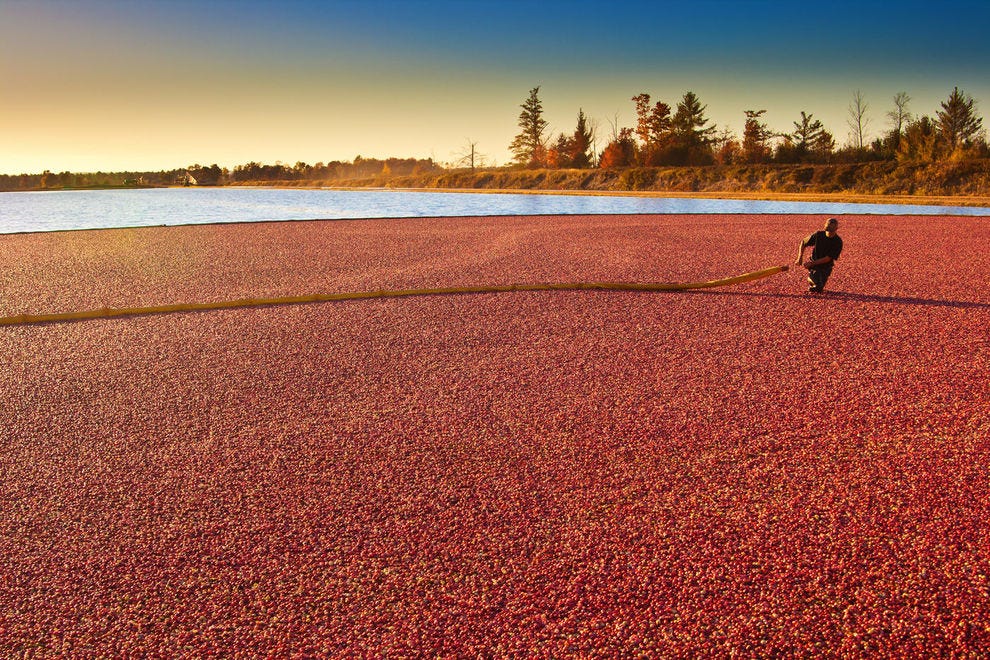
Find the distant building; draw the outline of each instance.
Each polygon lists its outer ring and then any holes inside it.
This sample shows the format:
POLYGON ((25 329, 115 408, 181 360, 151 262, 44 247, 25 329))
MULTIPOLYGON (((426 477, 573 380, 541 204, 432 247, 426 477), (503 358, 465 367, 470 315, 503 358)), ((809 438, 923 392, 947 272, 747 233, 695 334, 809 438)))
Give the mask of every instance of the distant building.
POLYGON ((192 168, 179 175, 177 183, 180 185, 193 186, 214 186, 219 184, 223 171, 215 165, 209 168, 192 168))

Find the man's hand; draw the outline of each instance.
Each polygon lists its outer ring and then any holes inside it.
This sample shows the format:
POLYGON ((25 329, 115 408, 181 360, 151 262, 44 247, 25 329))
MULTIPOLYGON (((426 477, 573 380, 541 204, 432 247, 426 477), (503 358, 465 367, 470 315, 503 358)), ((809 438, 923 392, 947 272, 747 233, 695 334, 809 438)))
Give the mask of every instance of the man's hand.
POLYGON ((806 261, 803 265, 807 268, 810 269, 823 265, 830 263, 834 260, 830 257, 826 256, 818 259, 806 261))

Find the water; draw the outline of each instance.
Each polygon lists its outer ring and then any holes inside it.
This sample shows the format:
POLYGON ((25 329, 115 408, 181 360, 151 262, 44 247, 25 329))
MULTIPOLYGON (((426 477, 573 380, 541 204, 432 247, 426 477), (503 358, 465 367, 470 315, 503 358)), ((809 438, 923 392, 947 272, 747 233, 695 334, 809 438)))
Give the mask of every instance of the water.
POLYGON ((28 192, 0 193, 0 234, 9 233, 164 225, 320 219, 510 215, 601 214, 810 214, 965 215, 990 216, 990 208, 875 204, 861 204, 578 195, 489 193, 444 193, 372 190, 354 191, 254 188, 170 188, 162 189, 28 192))

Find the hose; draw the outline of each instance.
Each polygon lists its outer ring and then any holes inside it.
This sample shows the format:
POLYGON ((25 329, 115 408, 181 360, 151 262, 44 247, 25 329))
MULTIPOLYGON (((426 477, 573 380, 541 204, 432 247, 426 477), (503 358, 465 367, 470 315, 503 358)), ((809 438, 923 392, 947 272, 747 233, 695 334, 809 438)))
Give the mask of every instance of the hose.
POLYGON ((33 315, 26 314, 0 317, 0 326, 29 325, 131 316, 228 309, 235 308, 302 304, 321 302, 436 295, 444 295, 530 291, 604 290, 613 291, 642 291, 646 292, 677 291, 728 286, 763 278, 788 270, 788 266, 784 265, 756 271, 733 277, 710 281, 687 283, 649 283, 601 282, 522 284, 369 291, 268 298, 251 298, 225 301, 128 308, 106 308, 83 311, 33 315))

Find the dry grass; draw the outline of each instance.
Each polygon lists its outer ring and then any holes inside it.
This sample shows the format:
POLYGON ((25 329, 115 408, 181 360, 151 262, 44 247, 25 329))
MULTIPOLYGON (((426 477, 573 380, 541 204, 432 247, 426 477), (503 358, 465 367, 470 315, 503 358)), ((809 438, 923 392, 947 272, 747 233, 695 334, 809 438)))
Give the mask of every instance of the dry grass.
POLYGON ((523 192, 583 194, 631 194, 645 196, 910 204, 962 206, 990 206, 990 159, 923 164, 887 162, 822 165, 755 165, 722 167, 628 168, 617 170, 532 170, 505 168, 482 170, 448 170, 419 176, 377 177, 350 180, 293 182, 289 185, 310 185, 362 189, 373 187, 410 190, 451 190, 477 192, 523 192))
MULTIPOLYGON (((723 192, 632 191, 594 190, 507 189, 463 188, 459 189, 415 187, 405 188, 389 187, 388 190, 400 190, 412 192, 433 192, 491 194, 546 194, 600 196, 619 196, 665 198, 726 199, 798 202, 814 202, 921 205, 973 207, 990 207, 990 196, 946 196, 865 194, 849 193, 815 193, 745 192, 741 191, 723 192)), ((367 190, 365 186, 321 186, 336 190, 367 190)))

